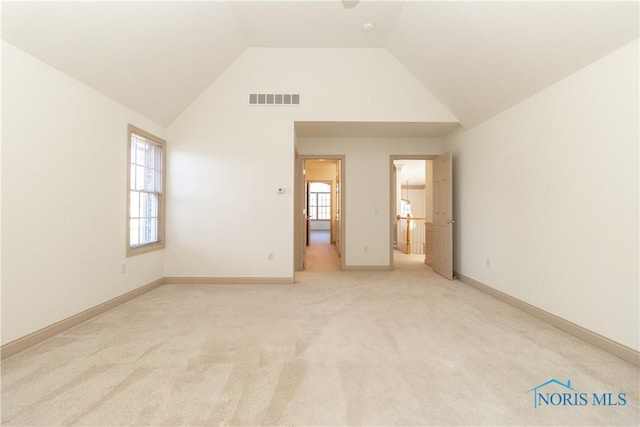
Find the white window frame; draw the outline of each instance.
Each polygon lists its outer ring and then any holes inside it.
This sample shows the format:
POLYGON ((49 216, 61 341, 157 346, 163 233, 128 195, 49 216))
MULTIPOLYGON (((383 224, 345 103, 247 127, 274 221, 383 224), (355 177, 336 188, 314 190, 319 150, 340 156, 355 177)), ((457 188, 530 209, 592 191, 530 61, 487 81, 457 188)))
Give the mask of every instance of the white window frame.
POLYGON ((309 191, 309 215, 312 220, 317 221, 330 221, 332 213, 332 202, 331 198, 332 192, 332 182, 316 181, 309 181, 310 185, 315 184, 323 184, 329 186, 329 191, 309 191), (327 218, 319 218, 319 208, 327 208, 327 218), (321 198, 325 199, 326 197, 327 204, 320 204, 320 200, 321 198), (312 198, 315 198, 315 204, 311 202, 312 198), (316 197, 312 197, 313 194, 316 197))
POLYGON ((165 248, 165 195, 166 181, 165 177, 166 173, 166 142, 162 139, 129 124, 127 135, 127 181, 126 226, 126 253, 127 257, 165 248), (133 134, 149 143, 158 146, 160 150, 161 158, 160 189, 151 193, 157 195, 158 199, 157 236, 156 240, 152 242, 135 246, 131 246, 131 193, 137 190, 132 189, 131 175, 132 177, 132 138, 133 134))
POLYGON ((327 221, 331 219, 331 192, 310 192, 310 197, 315 194, 315 204, 310 203, 310 215, 312 220, 327 221), (327 214, 327 218, 319 218, 320 208, 328 208, 327 214), (326 200, 328 204, 320 204, 320 198, 324 199, 326 194, 326 200))

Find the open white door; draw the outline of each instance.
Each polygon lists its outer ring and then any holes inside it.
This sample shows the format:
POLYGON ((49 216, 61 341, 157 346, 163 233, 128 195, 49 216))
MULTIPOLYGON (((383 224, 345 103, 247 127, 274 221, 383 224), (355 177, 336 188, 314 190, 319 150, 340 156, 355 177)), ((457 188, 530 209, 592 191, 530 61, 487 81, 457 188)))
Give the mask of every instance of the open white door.
POLYGON ((434 169, 434 190, 433 199, 434 203, 433 234, 433 262, 432 267, 434 271, 451 280, 453 279, 453 241, 452 196, 452 162, 451 153, 446 153, 436 158, 433 163, 434 169))

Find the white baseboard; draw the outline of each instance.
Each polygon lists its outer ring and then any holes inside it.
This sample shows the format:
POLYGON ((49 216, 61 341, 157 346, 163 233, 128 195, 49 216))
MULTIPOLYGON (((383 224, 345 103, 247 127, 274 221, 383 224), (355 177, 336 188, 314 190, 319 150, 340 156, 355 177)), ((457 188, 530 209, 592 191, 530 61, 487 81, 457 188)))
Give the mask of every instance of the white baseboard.
POLYGON ((290 284, 294 283, 294 277, 164 277, 164 284, 209 284, 213 285, 224 284, 290 284))
POLYGON ((142 286, 117 297, 50 325, 1 346, 0 351, 0 359, 4 359, 24 350, 94 317, 147 292, 163 284, 294 284, 294 277, 173 277, 159 279, 146 285, 142 286))
POLYGON ((387 265, 344 265, 342 269, 344 271, 392 271, 394 267, 387 265))
POLYGON ((161 278, 150 283, 140 287, 74 315, 22 337, 1 346, 0 349, 1 359, 4 359, 35 345, 68 329, 105 312, 119 305, 145 293, 163 284, 165 279, 161 278))
POLYGON ((566 332, 637 366, 640 366, 640 352, 578 325, 509 295, 464 275, 454 272, 454 275, 461 281, 504 302, 530 314, 566 332))
MULTIPOLYGON (((0 358, 4 359, 35 345, 68 329, 107 311, 117 306, 149 291, 163 284, 294 284, 294 277, 165 277, 133 290, 34 332, 10 342, 0 347, 0 358)), ((560 329, 635 365, 640 366, 640 352, 543 310, 464 275, 454 272, 454 274, 459 280, 536 317, 560 329)), ((343 270, 351 271, 392 271, 391 266, 359 265, 348 265, 343 270)))

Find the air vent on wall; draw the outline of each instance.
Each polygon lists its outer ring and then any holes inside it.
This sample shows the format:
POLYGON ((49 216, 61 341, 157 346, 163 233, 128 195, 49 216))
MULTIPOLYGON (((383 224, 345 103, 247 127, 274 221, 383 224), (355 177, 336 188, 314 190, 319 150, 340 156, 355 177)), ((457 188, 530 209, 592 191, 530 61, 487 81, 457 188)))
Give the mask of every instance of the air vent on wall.
POLYGON ((300 94, 260 94, 251 93, 249 96, 249 105, 300 105, 300 94))

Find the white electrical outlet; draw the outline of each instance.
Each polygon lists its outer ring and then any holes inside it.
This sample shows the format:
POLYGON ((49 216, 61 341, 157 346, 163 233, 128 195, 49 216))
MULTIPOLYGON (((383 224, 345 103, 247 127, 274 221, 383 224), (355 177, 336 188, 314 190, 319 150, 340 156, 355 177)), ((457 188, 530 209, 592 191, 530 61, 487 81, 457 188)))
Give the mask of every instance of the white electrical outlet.
POLYGON ((126 273, 126 263, 122 263, 121 266, 121 272, 122 274, 126 273))
POLYGON ((364 252, 368 252, 368 247, 366 244, 364 247, 364 252))
POLYGON ((490 258, 486 258, 486 267, 489 268, 490 268, 490 258))
POLYGON ((268 261, 272 261, 274 260, 274 256, 273 253, 269 253, 268 256, 268 261))

